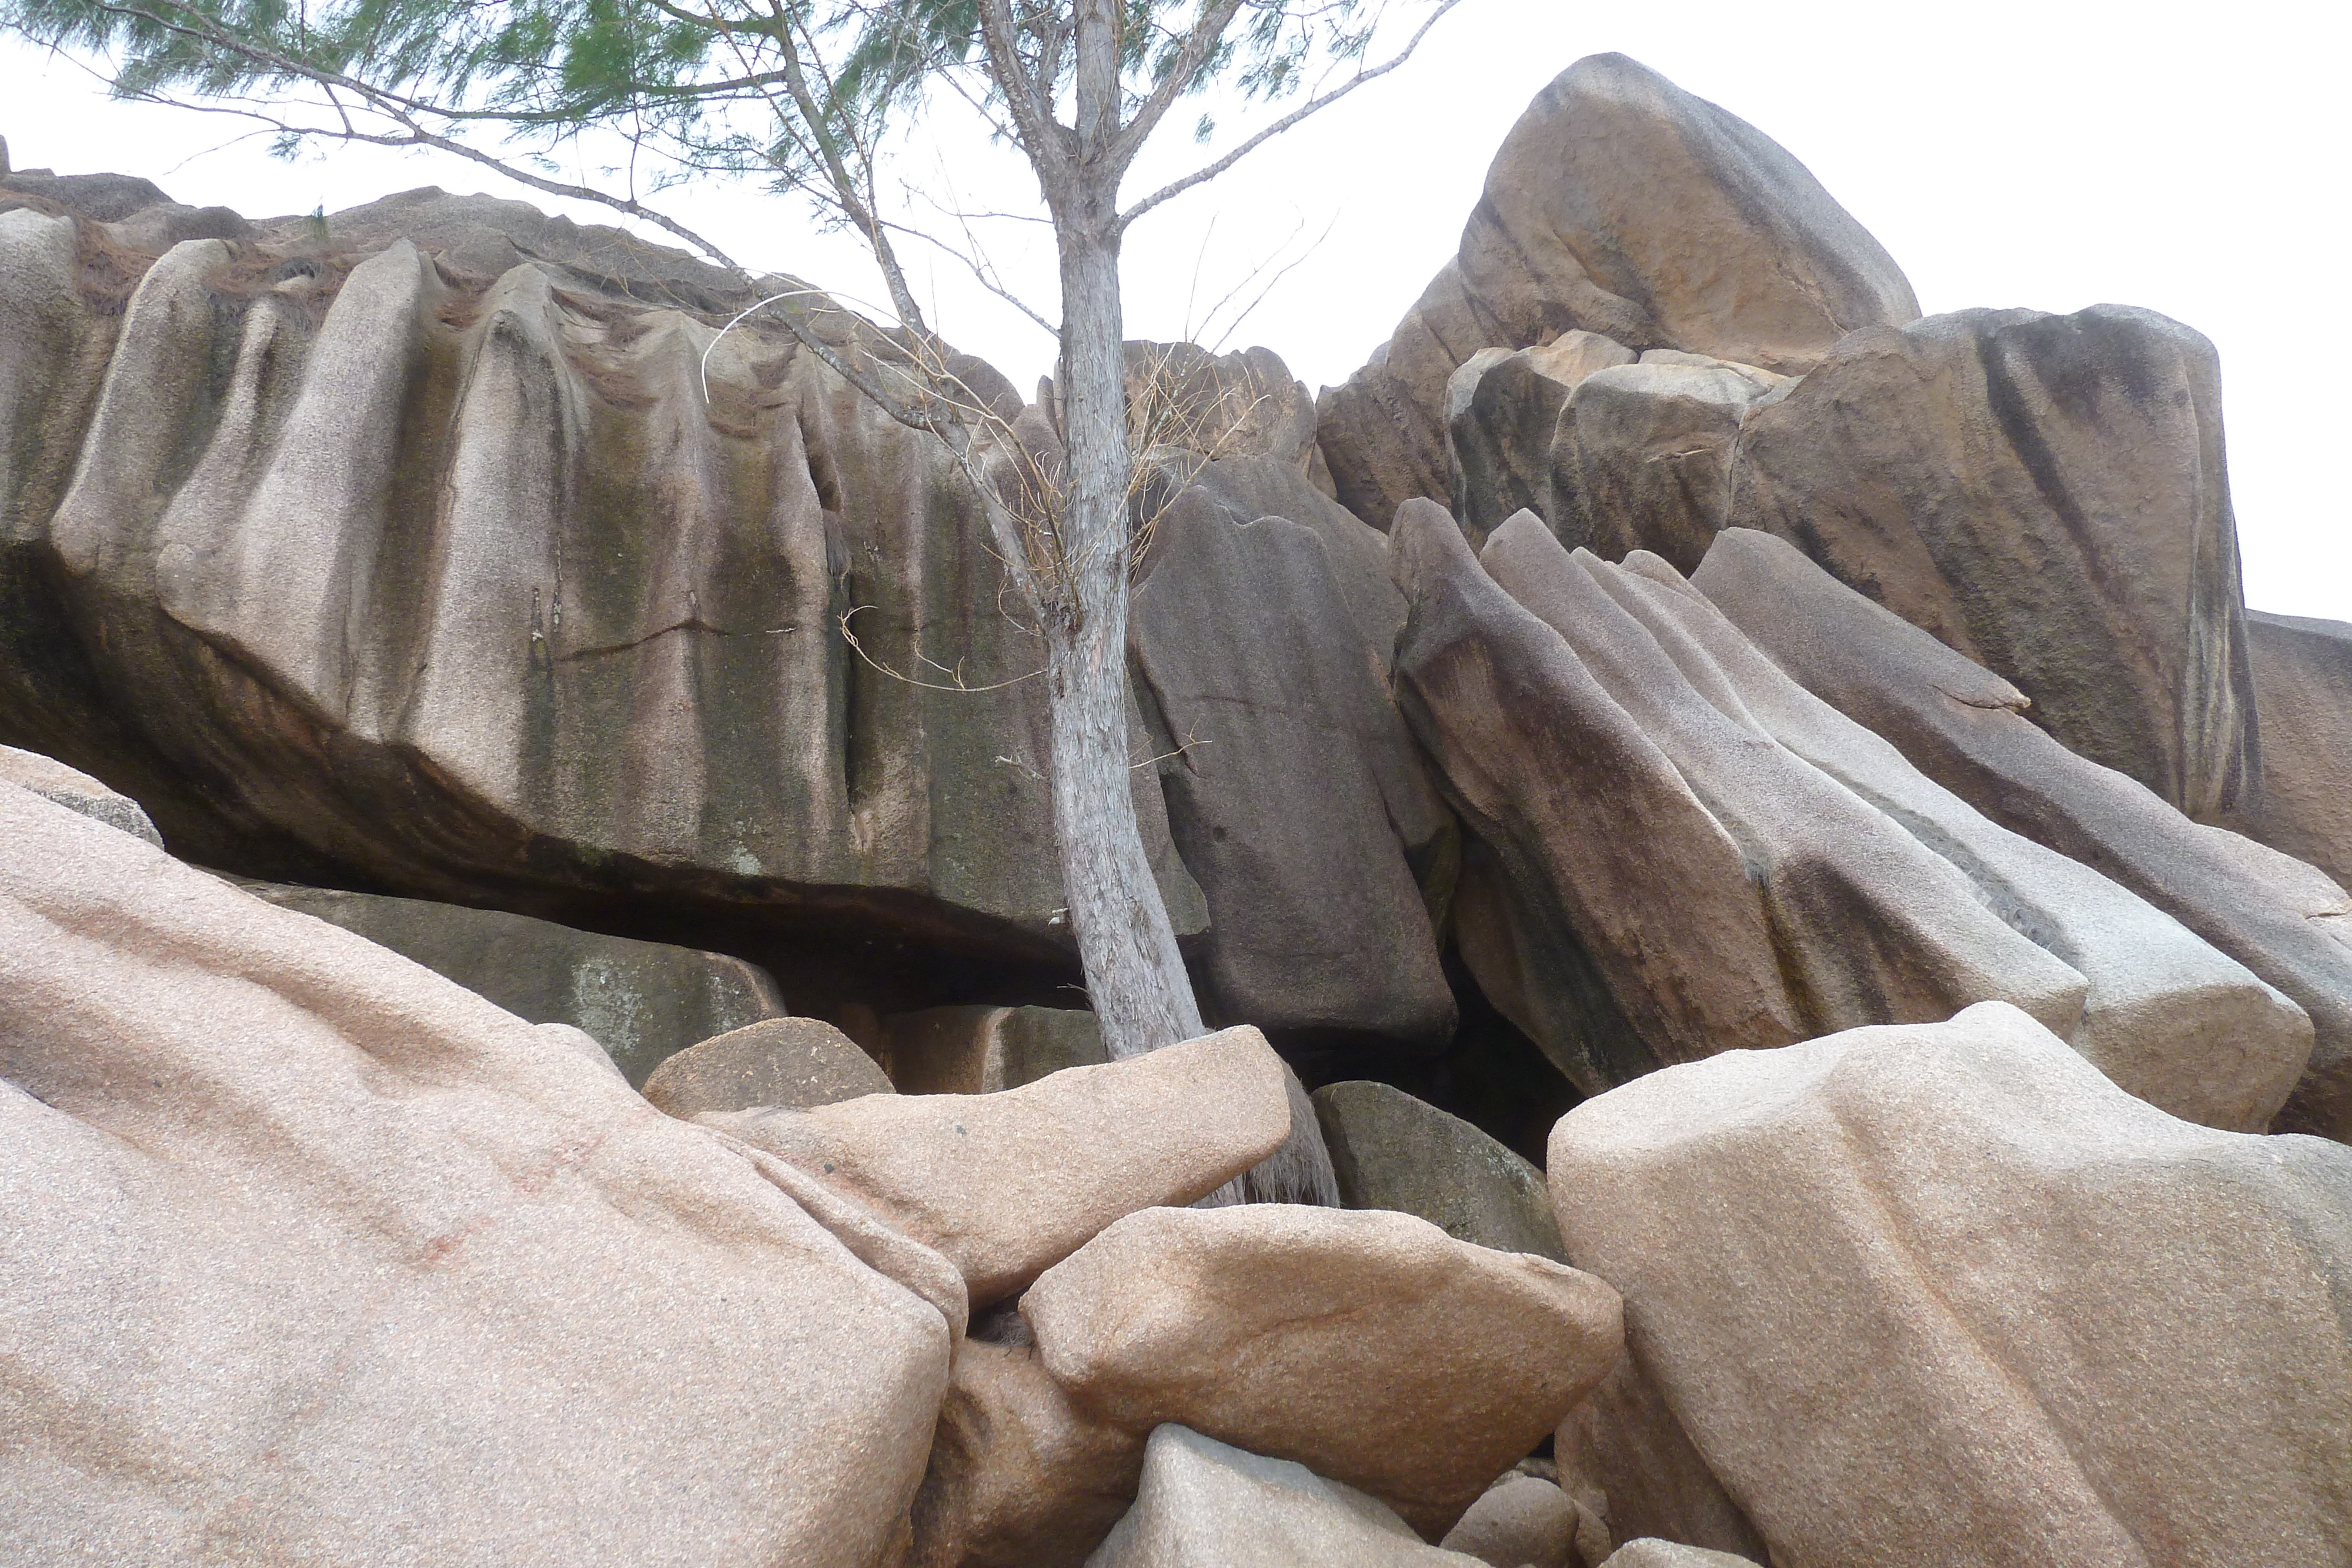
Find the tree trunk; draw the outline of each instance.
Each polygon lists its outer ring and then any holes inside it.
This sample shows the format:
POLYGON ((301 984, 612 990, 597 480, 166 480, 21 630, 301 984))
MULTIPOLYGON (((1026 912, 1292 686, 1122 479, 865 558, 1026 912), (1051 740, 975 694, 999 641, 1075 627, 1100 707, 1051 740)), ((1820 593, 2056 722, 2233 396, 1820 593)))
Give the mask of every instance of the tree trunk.
MULTIPOLYGON (((1144 850, 1133 806, 1126 696, 1130 473, 1117 211, 1118 171, 1105 166, 1105 148, 1119 126, 1114 0, 1082 0, 1075 61, 1079 156, 1068 183, 1046 191, 1058 241, 1062 292, 1062 397, 1067 488, 1061 522, 1064 561, 1055 604, 1044 608, 1053 737, 1052 782, 1062 882, 1089 998, 1114 1060, 1139 1055, 1206 1032, 1164 904, 1144 850)), ((1283 1150, 1207 1201, 1338 1202, 1336 1182, 1311 1105, 1291 1076, 1292 1132, 1283 1150)))
POLYGON ((1083 233, 1067 232, 1062 247, 1064 413, 1068 487, 1063 526, 1068 569, 1063 581, 1070 602, 1047 618, 1055 812, 1065 893, 1090 998, 1113 1058, 1137 1055, 1205 1032, 1165 906, 1145 852, 1133 806, 1125 696, 1129 455, 1126 423, 1122 319, 1117 249, 1083 233))

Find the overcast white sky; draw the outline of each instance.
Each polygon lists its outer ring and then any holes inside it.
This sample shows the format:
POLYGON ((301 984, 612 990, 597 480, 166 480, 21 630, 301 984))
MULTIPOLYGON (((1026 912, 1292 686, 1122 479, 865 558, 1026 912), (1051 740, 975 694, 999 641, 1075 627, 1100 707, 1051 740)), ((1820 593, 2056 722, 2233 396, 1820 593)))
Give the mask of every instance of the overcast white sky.
MULTIPOLYGON (((2334 334, 2352 283, 2352 135, 2346 110, 2352 26, 2341 0, 2242 0, 2231 5, 2058 1, 1683 0, 1673 5, 1577 5, 1559 0, 1465 0, 1409 66, 1138 226, 1128 249, 1129 327, 1133 336, 1179 337, 1262 257, 1311 249, 1231 340, 1272 346, 1310 386, 1342 381, 1391 329, 1454 247, 1494 150, 1535 91, 1581 55, 1622 50, 1749 120, 1790 148, 1900 261, 1930 313, 1976 305, 2069 310, 2104 300, 2153 307, 2201 329, 2220 345, 2248 600, 2256 608, 2352 620, 2352 497, 2337 468, 2346 448, 2334 334)), ((81 70, 12 42, 0 45, 0 125, 16 166, 144 173, 183 202, 227 204, 253 215, 336 209, 424 183, 538 198, 456 158, 342 148, 283 164, 213 117, 110 102, 81 70)), ((803 211, 749 191, 673 192, 672 210, 752 266, 795 272, 853 294, 872 287, 847 241, 813 234, 803 211)), ((933 284, 940 329, 1027 384, 1052 361, 1051 342, 948 269, 933 284)), ((1017 201, 1034 193, 952 128, 925 154, 973 205, 1017 201)), ((994 249, 1007 275, 1051 299, 1049 253, 1000 236, 994 249)), ((1195 152, 1180 140, 1130 189, 1188 165, 1195 152)))

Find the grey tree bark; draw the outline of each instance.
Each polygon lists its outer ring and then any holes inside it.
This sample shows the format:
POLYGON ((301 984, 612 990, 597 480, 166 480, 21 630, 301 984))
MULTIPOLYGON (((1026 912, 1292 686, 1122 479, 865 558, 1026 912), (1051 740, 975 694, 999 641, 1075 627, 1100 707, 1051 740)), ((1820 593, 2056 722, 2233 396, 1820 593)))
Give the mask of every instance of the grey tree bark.
POLYGON ((1047 615, 1054 804, 1064 888, 1092 1003, 1114 1059, 1136 1055, 1201 1034, 1203 1027, 1165 905, 1150 870, 1133 809, 1125 693, 1128 604, 1129 462, 1117 242, 1067 230, 1062 246, 1064 406, 1068 485, 1064 520, 1069 601, 1047 615))
MULTIPOLYGON (((1063 884, 1089 997, 1113 1058, 1134 1056, 1204 1033, 1204 1025, 1133 812, 1125 688, 1129 558, 1129 452, 1119 254, 1120 107, 1115 0, 1080 0, 1075 44, 1075 152, 1055 170, 1037 162, 1058 241, 1062 300, 1063 436, 1067 464, 1063 520, 1064 600, 1045 612, 1053 731, 1052 782, 1063 884)), ((1288 1079, 1293 1129, 1285 1148, 1206 1202, 1260 1200, 1338 1204, 1337 1182, 1310 1103, 1294 1076, 1288 1079)))

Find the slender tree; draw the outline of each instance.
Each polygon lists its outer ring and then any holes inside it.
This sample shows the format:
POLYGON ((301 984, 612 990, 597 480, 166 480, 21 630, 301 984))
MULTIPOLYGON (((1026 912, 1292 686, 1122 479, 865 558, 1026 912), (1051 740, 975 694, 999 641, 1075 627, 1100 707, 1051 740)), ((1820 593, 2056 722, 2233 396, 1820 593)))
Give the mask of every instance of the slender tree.
MULTIPOLYGON (((0 0, 0 26, 100 58, 119 96, 225 110, 263 121, 288 149, 318 138, 454 152, 551 194, 595 201, 661 228, 752 285, 749 269, 648 200, 649 193, 699 175, 752 175, 810 198, 869 246, 895 320, 887 333, 843 331, 822 295, 791 288, 760 307, 891 417, 940 438, 976 483, 991 538, 1044 643, 1052 720, 1051 784, 1064 885, 1089 995, 1113 1055, 1129 1056, 1199 1034, 1203 1027, 1133 813, 1124 687, 1134 468, 1120 274, 1121 246, 1139 218, 1215 178, 1286 131, 1406 61, 1452 0, 0 0), (1059 322, 1014 297, 971 238, 970 214, 938 214, 928 228, 894 215, 883 176, 909 124, 955 100, 1027 161, 1057 246, 1059 322), (913 235, 941 246, 1060 340, 1053 429, 1016 428, 965 386, 910 285, 898 242, 913 235), (1124 180, 1185 99, 1214 89, 1224 104, 1288 106, 1183 176, 1122 204, 1124 180), (561 180, 550 154, 583 135, 625 142, 633 179, 618 191, 561 180), (1392 54, 1372 60, 1385 23, 1401 33, 1392 54)), ((1201 143, 1218 140, 1206 113, 1192 127, 1201 143)))

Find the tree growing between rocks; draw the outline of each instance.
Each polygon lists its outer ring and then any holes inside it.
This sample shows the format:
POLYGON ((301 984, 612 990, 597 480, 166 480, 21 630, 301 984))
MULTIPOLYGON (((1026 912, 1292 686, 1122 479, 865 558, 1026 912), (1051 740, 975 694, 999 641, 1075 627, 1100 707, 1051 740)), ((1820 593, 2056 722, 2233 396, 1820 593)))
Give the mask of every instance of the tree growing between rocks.
MULTIPOLYGON (((1202 1022, 1133 812, 1125 684, 1129 582, 1143 534, 1135 503, 1136 452, 1201 413, 1129 405, 1120 278, 1121 248, 1138 219, 1216 177, 1277 135, 1404 62, 1454 0, 510 0, 487 6, 453 0, 0 0, 0 23, 44 44, 98 51, 118 95, 240 114, 273 129, 283 151, 320 139, 454 152, 550 194, 595 201, 663 229, 731 271, 771 319, 891 417, 943 442, 979 493, 994 553, 1043 643, 1052 724, 1051 781, 1062 880, 1090 999, 1115 1058, 1202 1034, 1202 1022), (895 219, 884 192, 890 154, 914 119, 952 98, 1026 160, 1057 246, 1059 322, 1012 296, 982 251, 895 219), (868 245, 896 322, 878 333, 812 288, 762 277, 639 195, 700 176, 754 176, 808 199, 868 245), (899 253, 909 235, 938 245, 1060 340, 1059 382, 1049 403, 1024 413, 1000 379, 950 349, 922 310, 899 253), (1123 204, 1122 183, 1182 103, 1215 87, 1246 105, 1305 98, 1188 173, 1123 204), (562 181, 550 153, 585 132, 610 134, 629 152, 625 192, 562 181), (1374 39, 1391 19, 1418 26, 1376 63, 1374 39)), ((1201 115, 1195 139, 1215 140, 1213 118, 1201 115)), ((967 240, 980 215, 951 212, 967 240)))

